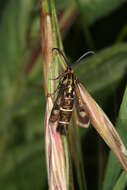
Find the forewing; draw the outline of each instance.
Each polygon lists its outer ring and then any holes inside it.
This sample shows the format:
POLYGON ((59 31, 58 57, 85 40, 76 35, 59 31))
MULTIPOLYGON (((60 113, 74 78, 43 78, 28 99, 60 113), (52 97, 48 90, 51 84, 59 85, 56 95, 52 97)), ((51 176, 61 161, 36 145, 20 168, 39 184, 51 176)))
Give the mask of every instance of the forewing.
POLYGON ((90 120, 86 111, 85 106, 85 105, 82 101, 81 95, 78 89, 78 83, 75 88, 75 106, 77 114, 77 116, 78 124, 82 127, 88 128, 90 124, 90 120))
POLYGON ((59 91, 56 99, 53 107, 51 113, 49 120, 49 121, 53 123, 57 121, 59 117, 60 108, 62 104, 63 94, 63 92, 61 88, 59 91))

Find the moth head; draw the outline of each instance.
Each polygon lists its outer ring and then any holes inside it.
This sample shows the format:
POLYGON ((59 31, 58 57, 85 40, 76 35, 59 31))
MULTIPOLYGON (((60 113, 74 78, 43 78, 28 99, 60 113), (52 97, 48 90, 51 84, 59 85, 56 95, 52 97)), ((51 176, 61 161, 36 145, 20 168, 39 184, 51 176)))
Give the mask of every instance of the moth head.
POLYGON ((68 67, 68 71, 72 74, 74 73, 74 70, 70 67, 68 67))

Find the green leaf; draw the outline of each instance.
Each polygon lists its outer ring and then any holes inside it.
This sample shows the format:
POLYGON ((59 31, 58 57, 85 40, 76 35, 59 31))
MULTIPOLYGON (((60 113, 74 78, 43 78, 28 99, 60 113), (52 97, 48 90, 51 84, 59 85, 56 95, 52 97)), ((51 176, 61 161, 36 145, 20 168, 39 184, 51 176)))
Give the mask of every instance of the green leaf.
POLYGON ((24 73, 23 66, 25 60, 26 50, 26 41, 28 25, 32 8, 33 4, 34 1, 28 0, 27 1, 23 0, 14 0, 12 1, 8 1, 6 8, 2 14, 0 36, 0 50, 1 48, 0 55, 0 74, 1 78, 0 82, 1 92, 0 91, 1 108, 7 107, 15 101, 16 96, 21 93, 23 86, 24 73), (20 89, 17 94, 17 85, 19 88, 19 82, 20 84, 20 89))
POLYGON ((121 5, 126 2, 124 1, 126 0, 105 0, 107 1, 103 0, 99 1, 100 0, 77 0, 80 5, 80 9, 82 16, 83 14, 83 19, 86 23, 85 24, 87 23, 87 25, 91 25, 92 24, 96 21, 103 17, 108 15, 116 9, 121 5))
POLYGON ((116 183, 113 189, 114 190, 125 190, 125 188, 127 184, 127 174, 124 172, 123 171, 116 183))
MULTIPOLYGON (((103 188, 103 190, 112 189, 115 184, 116 183, 121 171, 121 168, 119 164, 114 156, 112 152, 110 152, 110 153, 107 165, 104 181, 103 188)), ((126 88, 123 99, 120 109, 118 120, 116 126, 117 130, 125 145, 127 148, 127 137, 126 139, 127 129, 126 125, 127 123, 127 88, 126 88)))
POLYGON ((31 143, 24 145, 26 146, 20 146, 9 152, 5 153, 4 154, 1 158, 0 163, 2 167, 1 166, 0 177, 0 189, 10 190, 25 189, 29 190, 42 189, 46 189, 47 183, 46 177, 47 179, 46 172, 44 154, 44 147, 42 147, 42 140, 41 138, 36 142, 31 143))
POLYGON ((21 62, 19 58, 22 57, 22 53, 24 53, 26 45, 26 36, 30 14, 32 7, 33 3, 31 3, 31 0, 25 1, 26 0, 20 1, 22 0, 17 1, 15 0, 13 1, 9 1, 5 11, 4 12, 2 16, 1 26, 0 35, 0 44, 1 48, 0 55, 1 59, 0 64, 4 66, 5 66, 4 63, 8 64, 9 67, 12 67, 12 64, 16 66, 16 62, 17 63, 21 62))
POLYGON ((38 75, 38 71, 31 76, 32 79, 29 83, 26 76, 24 76, 24 66, 27 62, 27 58, 29 50, 27 46, 27 34, 29 26, 31 19, 33 8, 34 10, 35 1, 27 0, 15 0, 11 1, 7 1, 6 5, 2 12, 2 16, 0 20, 1 27, 0 34, 0 74, 1 78, 0 83, 0 148, 0 189, 10 190, 19 189, 47 189, 47 180, 45 164, 44 149, 44 138, 42 138, 43 132, 43 125, 42 118, 44 121, 44 112, 42 113, 44 106, 44 94, 42 99, 41 93, 40 86, 38 86, 38 81, 34 77, 38 75))
POLYGON ((92 56, 90 57, 92 58, 85 59, 85 61, 80 64, 77 64, 74 69, 77 76, 81 83, 83 83, 90 93, 93 94, 96 99, 100 101, 106 97, 107 97, 113 93, 118 85, 126 74, 127 62, 127 44, 125 43, 121 44, 115 45, 111 47, 107 48, 100 52, 92 56))
POLYGON ((65 0, 61 3, 59 0, 55 0, 55 5, 57 10, 61 10, 67 8, 68 7, 69 9, 69 7, 73 2, 74 4, 74 0, 65 0))
MULTIPOLYGON (((61 3, 59 0, 56 0, 56 7, 58 10, 63 9, 68 7, 68 10, 71 4, 72 6, 72 3, 77 2, 80 6, 80 10, 83 17, 83 20, 81 21, 85 21, 85 24, 90 25, 92 24, 103 17, 108 15, 118 8, 123 4, 125 3, 125 0, 111 0, 113 1, 108 0, 104 1, 106 0, 86 0, 88 1, 84 0, 63 0, 65 1, 61 3)), ((78 12, 78 7, 77 10, 78 12)))

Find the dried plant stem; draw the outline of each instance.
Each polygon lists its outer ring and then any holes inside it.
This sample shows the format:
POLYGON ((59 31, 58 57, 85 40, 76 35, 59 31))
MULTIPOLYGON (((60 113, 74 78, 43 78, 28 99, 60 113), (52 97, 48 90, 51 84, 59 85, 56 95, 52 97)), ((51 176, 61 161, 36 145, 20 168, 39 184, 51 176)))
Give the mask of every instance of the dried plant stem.
POLYGON ((43 54, 43 63, 44 61, 43 66, 44 86, 45 94, 47 97, 47 93, 48 89, 47 90, 48 78, 49 76, 48 75, 53 58, 52 56, 53 40, 53 34, 52 27, 51 18, 49 10, 49 5, 47 1, 46 0, 42 0, 44 1, 41 1, 41 24, 40 22, 41 28, 41 42, 43 54))
POLYGON ((100 135, 111 149, 113 151, 121 165, 126 172, 127 172, 127 151, 123 143, 115 129, 110 121, 103 111, 92 98, 88 93, 84 87, 80 84, 79 85, 79 90, 81 94, 81 96, 88 114, 91 122, 92 124, 100 135))
MULTIPOLYGON (((53 106, 53 99, 50 94, 54 92, 57 85, 58 81, 50 79, 55 78, 59 75, 59 67, 61 66, 62 70, 66 68, 64 61, 58 54, 54 55, 52 51, 53 47, 63 50, 63 47, 60 34, 54 3, 54 0, 41 0, 41 37, 42 41, 43 59, 44 86, 46 98, 46 102, 45 125, 45 139, 46 161, 47 165, 48 177, 49 189, 60 189, 64 190, 68 189, 73 190, 74 188, 73 182, 72 167, 70 151, 68 144, 68 136, 62 136, 58 133, 56 131, 57 124, 55 123, 51 124, 49 121, 50 114, 53 106)), ((83 168, 82 165, 81 167, 82 162, 79 163, 77 157, 77 163, 75 162, 75 167, 78 172, 78 178, 80 189, 86 189, 83 181, 85 181, 84 178, 83 168)), ((81 156, 77 147, 74 147, 74 153, 79 155, 81 162, 81 156)), ((78 139, 75 139, 76 135, 73 139, 78 145, 78 139)))
POLYGON ((48 175, 48 179, 49 189, 69 189, 69 174, 68 174, 70 170, 69 168, 68 153, 67 138, 62 139, 60 134, 56 132, 56 127, 57 127, 56 123, 52 126, 49 122, 50 113, 53 106, 53 100, 50 94, 54 92, 56 85, 56 81, 50 79, 57 77, 59 73, 58 66, 58 57, 53 55, 52 49, 55 47, 59 47, 62 48, 62 42, 61 42, 59 30, 57 24, 57 20, 55 10, 54 2, 53 0, 47 1, 49 0, 42 0, 41 3, 41 37, 42 41, 43 59, 43 67, 44 83, 44 87, 46 98, 46 103, 45 124, 45 141, 46 159, 48 175), (51 9, 48 8, 50 7, 51 9))

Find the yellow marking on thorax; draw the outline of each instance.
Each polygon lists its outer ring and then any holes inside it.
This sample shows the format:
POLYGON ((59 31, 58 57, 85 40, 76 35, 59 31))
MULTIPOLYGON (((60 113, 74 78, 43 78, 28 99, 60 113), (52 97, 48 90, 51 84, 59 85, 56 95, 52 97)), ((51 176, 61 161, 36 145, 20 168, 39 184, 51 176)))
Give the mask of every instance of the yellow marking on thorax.
POLYGON ((69 87, 68 91, 70 94, 72 90, 72 86, 70 84, 69 87))

